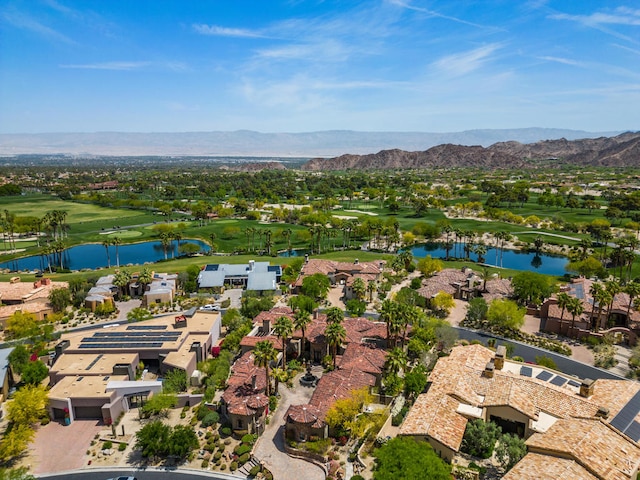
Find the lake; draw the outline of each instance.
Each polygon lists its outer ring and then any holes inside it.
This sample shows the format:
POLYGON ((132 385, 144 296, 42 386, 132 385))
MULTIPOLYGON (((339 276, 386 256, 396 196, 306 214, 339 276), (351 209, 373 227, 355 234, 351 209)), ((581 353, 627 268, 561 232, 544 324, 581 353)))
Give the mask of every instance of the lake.
MULTIPOLYGON (((86 244, 65 249, 63 253, 63 267, 73 270, 104 268, 108 266, 107 251, 102 244, 86 244)), ((152 241, 132 244, 123 244, 118 247, 119 266, 125 266, 129 264, 143 264, 149 262, 153 263, 165 259, 165 253, 161 241, 152 241)), ((9 269, 13 271, 19 271, 48 270, 47 260, 41 255, 36 255, 12 260, 0 263, 0 269, 9 269)), ((210 248, 208 244, 200 240, 189 240, 181 240, 181 244, 192 243, 199 245, 202 253, 208 252, 210 248)), ((167 258, 179 257, 178 248, 176 242, 172 242, 167 249, 167 258)), ((109 246, 110 265, 116 267, 116 246, 109 246)), ((52 266, 59 265, 58 261, 51 256, 52 266)))
MULTIPOLYGON (((503 250, 501 262, 499 252, 496 260, 496 249, 488 247, 485 257, 485 264, 489 265, 498 266, 509 269, 528 271, 534 271, 545 274, 561 276, 567 273, 565 267, 568 262, 567 258, 559 255, 537 254, 534 252, 528 252, 512 250, 503 250)), ((425 257, 429 255, 435 258, 445 258, 446 252, 442 243, 433 242, 412 247, 411 251, 414 257, 419 258, 425 257)), ((464 255, 463 250, 463 244, 459 243, 448 252, 453 259, 454 256, 461 257, 464 255)), ((477 254, 471 253, 469 258, 473 261, 477 261, 477 254)))

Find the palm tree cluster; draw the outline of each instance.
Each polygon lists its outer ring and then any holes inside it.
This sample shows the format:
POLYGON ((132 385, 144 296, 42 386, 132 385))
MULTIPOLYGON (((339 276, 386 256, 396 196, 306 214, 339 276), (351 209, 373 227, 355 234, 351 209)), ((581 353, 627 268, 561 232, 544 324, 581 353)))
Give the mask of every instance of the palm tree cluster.
POLYGON ((398 343, 403 347, 409 326, 419 324, 424 318, 424 313, 419 307, 387 299, 383 301, 380 310, 380 320, 386 322, 387 334, 387 347, 397 347, 398 343))

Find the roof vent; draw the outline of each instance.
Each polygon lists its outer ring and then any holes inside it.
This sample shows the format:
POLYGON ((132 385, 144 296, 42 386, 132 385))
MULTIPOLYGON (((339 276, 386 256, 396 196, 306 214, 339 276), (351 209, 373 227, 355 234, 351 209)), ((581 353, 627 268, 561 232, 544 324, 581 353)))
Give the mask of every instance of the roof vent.
POLYGON ((598 410, 596 414, 596 417, 600 417, 604 419, 607 419, 609 416, 609 409, 605 407, 599 406, 598 410))
POLYGON ((484 371, 484 373, 485 377, 489 378, 493 378, 494 376, 495 365, 493 359, 486 364, 484 371))

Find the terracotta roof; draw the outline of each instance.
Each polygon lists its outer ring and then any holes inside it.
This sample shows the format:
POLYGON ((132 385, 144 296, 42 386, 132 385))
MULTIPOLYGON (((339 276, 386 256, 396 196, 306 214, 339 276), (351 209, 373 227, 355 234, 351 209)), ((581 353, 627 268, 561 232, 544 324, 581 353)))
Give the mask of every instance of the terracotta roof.
POLYGON ((51 290, 59 288, 68 288, 68 282, 51 282, 47 285, 38 284, 38 282, 18 282, 14 283, 6 282, 0 282, 0 298, 4 301, 12 301, 28 302, 37 299, 48 299, 48 296, 51 290))
POLYGON ((258 342, 267 340, 271 342, 278 351, 282 351, 282 341, 280 338, 273 335, 265 335, 261 336, 244 336, 240 343, 240 346, 249 347, 253 348, 258 342))
POLYGON ((380 264, 387 264, 384 260, 369 262, 352 263, 318 259, 309 259, 308 262, 304 263, 301 269, 301 273, 296 280, 295 285, 301 286, 304 277, 316 274, 321 274, 326 275, 342 273, 350 275, 360 274, 373 276, 373 278, 377 277, 381 272, 380 264))
POLYGON ((316 423, 321 424, 321 420, 320 417, 321 413, 319 409, 313 405, 307 404, 301 405, 291 405, 288 409, 285 415, 285 418, 296 423, 305 424, 312 424, 316 423))
POLYGON ((222 398, 226 404, 229 412, 233 414, 244 415, 252 415, 256 413, 257 409, 265 407, 268 403, 268 399, 264 393, 266 388, 266 377, 264 368, 256 366, 254 362, 255 358, 252 352, 247 352, 235 362, 231 368, 231 375, 227 382, 227 387, 223 393, 222 398), (255 378, 255 388, 253 388, 254 376, 255 378))
POLYGON ((590 473, 583 467, 571 459, 562 458, 534 453, 529 453, 501 478, 504 480, 539 480, 544 478, 562 480, 597 480, 598 478, 590 473))
POLYGON ((529 451, 571 458, 598 478, 609 480, 626 479, 635 478, 635 474, 640 466, 640 446, 600 419, 573 418, 559 420, 544 434, 534 434, 526 442, 529 451))
POLYGON ((387 352, 384 350, 376 348, 366 344, 360 344, 350 343, 347 347, 342 357, 339 368, 342 370, 357 369, 374 375, 381 374, 384 366, 387 352))
POLYGON ((508 406, 535 420, 541 411, 557 418, 595 417, 600 405, 610 408, 611 419, 640 388, 635 382, 617 381, 597 381, 594 386, 594 395, 590 398, 584 398, 568 388, 561 387, 529 377, 521 376, 505 370, 495 370, 493 379, 483 375, 484 368, 494 355, 492 351, 480 345, 456 346, 449 357, 440 358, 429 378, 430 385, 427 393, 419 396, 401 426, 401 434, 412 435, 429 435, 455 451, 459 450, 467 420, 463 415, 455 412, 461 402, 475 407, 508 406), (448 420, 440 425, 436 417, 444 417, 448 420), (610 404, 605 401, 617 395, 610 404))
POLYGON ((264 320, 268 320, 272 323, 279 318, 283 316, 288 317, 293 320, 293 310, 288 307, 274 307, 270 310, 261 312, 253 319, 253 324, 262 324, 264 320))

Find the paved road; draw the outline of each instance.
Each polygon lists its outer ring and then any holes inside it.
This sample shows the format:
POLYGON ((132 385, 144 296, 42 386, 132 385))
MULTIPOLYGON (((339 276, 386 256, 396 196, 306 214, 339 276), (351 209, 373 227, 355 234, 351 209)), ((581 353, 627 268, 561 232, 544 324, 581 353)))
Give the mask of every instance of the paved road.
POLYGON ((168 469, 153 469, 149 468, 144 470, 128 469, 90 469, 79 471, 66 472, 48 475, 40 475, 36 478, 45 478, 51 480, 103 480, 120 476, 132 476, 140 480, 193 480, 197 479, 238 480, 246 479, 247 477, 236 475, 195 471, 168 469))
POLYGON ((476 331, 460 327, 452 327, 457 330, 460 339, 470 340, 479 340, 486 345, 488 339, 493 338, 497 339, 499 344, 506 343, 512 344, 515 347, 513 355, 522 357, 526 362, 535 362, 535 357, 542 355, 552 358, 561 372, 576 376, 582 379, 586 378, 597 379, 599 378, 620 380, 625 378, 608 371, 576 361, 568 357, 554 353, 544 349, 529 345, 513 340, 500 337, 483 332, 476 331))

